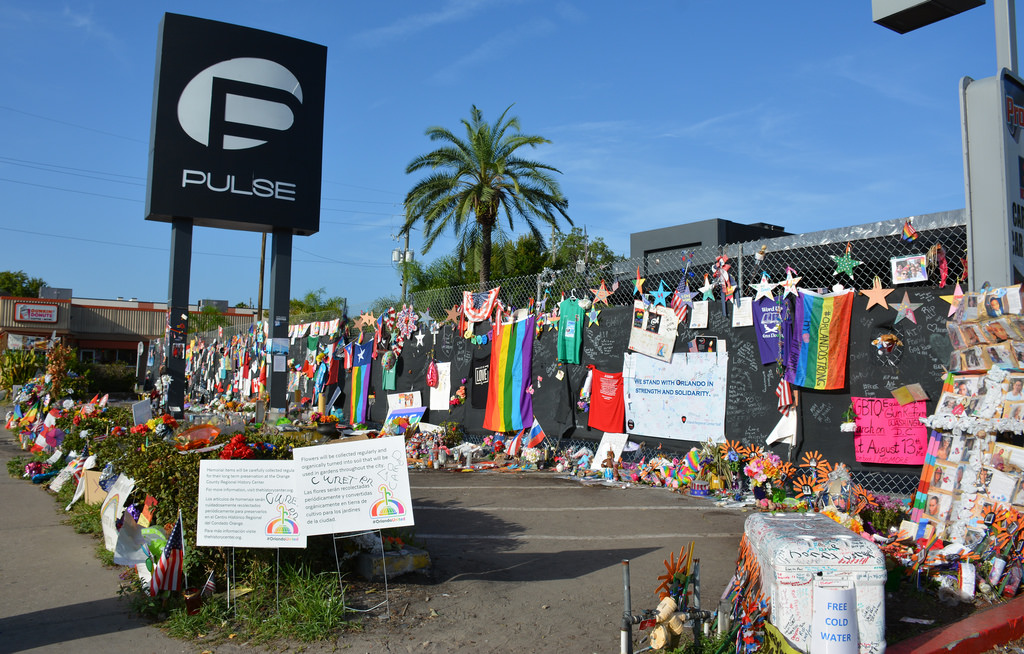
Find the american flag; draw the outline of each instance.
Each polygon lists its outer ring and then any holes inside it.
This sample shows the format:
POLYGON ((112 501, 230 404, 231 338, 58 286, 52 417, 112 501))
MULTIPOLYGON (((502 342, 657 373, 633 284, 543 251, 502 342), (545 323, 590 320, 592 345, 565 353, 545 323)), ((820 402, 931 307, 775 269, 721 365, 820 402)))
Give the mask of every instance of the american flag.
POLYGON ((684 275, 674 292, 670 302, 670 305, 674 312, 679 322, 683 322, 686 318, 689 308, 692 304, 694 294, 690 290, 685 275, 684 275))
POLYGON ((216 585, 215 585, 213 572, 211 571, 207 580, 202 590, 201 595, 206 596, 212 596, 216 591, 216 585))
POLYGON ((671 307, 673 310, 678 321, 683 322, 686 318, 688 307, 683 301, 680 293, 677 289, 673 294, 670 303, 671 307))
POLYGON ((83 474, 86 461, 88 457, 88 448, 87 446, 83 448, 83 452, 76 461, 74 468, 72 470, 72 477, 76 483, 79 481, 83 474))
POLYGON ((782 378, 775 392, 778 398, 778 408, 779 412, 785 414, 794 404, 794 397, 791 384, 784 378, 782 378))
POLYGON ((160 559, 154 567, 150 588, 150 595, 154 596, 162 590, 176 591, 181 590, 181 579, 183 572, 183 543, 181 515, 178 519, 165 546, 160 559))

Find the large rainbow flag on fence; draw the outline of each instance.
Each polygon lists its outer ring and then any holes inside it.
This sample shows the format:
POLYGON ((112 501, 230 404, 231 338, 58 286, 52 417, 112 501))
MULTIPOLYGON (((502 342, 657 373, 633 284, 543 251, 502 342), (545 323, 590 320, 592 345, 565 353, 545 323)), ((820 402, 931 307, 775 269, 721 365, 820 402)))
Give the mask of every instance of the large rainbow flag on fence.
POLYGON ((844 388, 854 290, 849 290, 824 295, 807 291, 801 289, 795 303, 795 308, 786 329, 785 356, 786 371, 785 379, 794 385, 817 390, 835 390, 844 388))
POLYGON ((533 425, 532 394, 527 390, 531 388, 532 371, 532 353, 535 330, 536 316, 532 315, 524 319, 506 324, 499 323, 494 326, 486 408, 483 429, 502 432, 519 430, 533 425))

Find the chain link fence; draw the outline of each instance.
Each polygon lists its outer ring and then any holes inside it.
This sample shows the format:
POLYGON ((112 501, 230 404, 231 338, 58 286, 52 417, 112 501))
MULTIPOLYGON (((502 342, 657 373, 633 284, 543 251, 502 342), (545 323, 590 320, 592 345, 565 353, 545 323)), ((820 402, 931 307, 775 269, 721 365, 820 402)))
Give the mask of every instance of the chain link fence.
MULTIPOLYGON (((963 210, 916 216, 910 223, 917 238, 904 238, 906 219, 887 220, 863 225, 740 243, 696 248, 672 247, 598 267, 582 267, 545 272, 539 275, 492 280, 491 287, 500 287, 499 300, 508 308, 528 307, 531 298, 536 298, 541 310, 550 309, 563 296, 592 297, 591 291, 604 283, 611 294, 608 299, 610 305, 631 305, 634 300, 634 280, 638 275, 645 279, 644 288, 648 293, 661 289, 673 292, 685 277, 692 291, 703 284, 718 257, 726 255, 739 296, 754 295, 748 284, 757 283, 765 272, 771 281, 783 281, 789 274, 800 279, 800 287, 828 289, 837 284, 860 289, 870 287, 875 279, 892 280, 894 259, 928 253, 927 280, 901 284, 901 288, 939 287, 941 272, 939 263, 944 256, 949 284, 966 277, 967 235, 963 210), (837 272, 836 258, 845 254, 848 246, 851 259, 860 262, 852 267, 853 276, 837 272)), ((419 291, 409 295, 412 305, 421 312, 427 310, 435 317, 444 316, 453 306, 461 305, 464 291, 479 292, 479 285, 468 285, 419 291)), ((853 471, 854 480, 873 492, 906 497, 914 494, 919 480, 916 475, 871 471, 853 471)), ((623 456, 626 462, 637 462, 661 454, 671 457, 686 454, 666 444, 660 449, 644 447, 623 456)), ((567 449, 595 446, 593 440, 563 439, 558 446, 567 449)))
MULTIPOLYGON (((785 280, 789 268, 804 288, 829 288, 837 283, 856 288, 869 288, 875 277, 888 280, 893 272, 892 258, 931 253, 927 280, 900 285, 906 288, 938 286, 940 278, 938 260, 940 247, 946 260, 948 280, 965 277, 964 260, 967 255, 967 238, 963 211, 954 211, 915 217, 911 224, 919 235, 913 242, 902 237, 906 219, 887 220, 863 225, 721 246, 672 247, 597 267, 580 266, 558 270, 546 270, 538 275, 492 280, 491 287, 500 287, 499 298, 505 307, 523 308, 535 297, 543 310, 549 308, 562 296, 592 297, 591 291, 604 282, 611 293, 608 299, 610 305, 631 305, 634 300, 634 280, 638 275, 645 279, 643 288, 648 293, 661 289, 674 292, 685 274, 692 290, 701 285, 719 256, 726 256, 740 296, 754 295, 748 285, 759 281, 763 272, 774 282, 785 280), (836 259, 846 252, 848 243, 852 259, 860 262, 853 267, 853 278, 836 272, 836 259)), ((477 292, 481 290, 477 284, 416 291, 409 294, 411 304, 420 311, 429 310, 432 316, 442 316, 455 305, 461 304, 464 291, 477 292)))

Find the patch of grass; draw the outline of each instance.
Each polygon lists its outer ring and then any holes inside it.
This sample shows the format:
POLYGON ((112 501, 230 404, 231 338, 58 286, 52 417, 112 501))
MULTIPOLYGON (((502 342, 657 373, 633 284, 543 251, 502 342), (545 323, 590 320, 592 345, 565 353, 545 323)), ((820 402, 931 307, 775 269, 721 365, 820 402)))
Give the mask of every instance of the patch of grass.
POLYGON ((733 649, 736 632, 733 630, 727 632, 714 635, 710 637, 704 637, 697 640, 690 640, 671 650, 666 650, 666 654, 722 654, 733 649))
POLYGON ((6 465, 9 476, 17 478, 22 478, 24 474, 26 465, 34 461, 41 461, 46 459, 37 456, 29 455, 20 455, 14 457, 7 461, 6 465))
MULTIPOLYGON (((87 504, 81 499, 73 505, 70 511, 66 512, 66 516, 63 522, 73 527, 76 533, 87 534, 102 535, 103 532, 100 514, 100 504, 92 505, 87 504)), ((69 484, 73 487, 73 480, 69 480, 69 484)), ((73 489, 71 494, 73 497, 73 489)))
POLYGON ((107 550, 105 543, 101 538, 96 546, 95 551, 96 556, 105 567, 115 567, 116 565, 113 560, 114 552, 107 550))
POLYGON ((237 585, 251 587, 253 591, 240 597, 229 611, 223 593, 204 600, 198 614, 187 615, 180 592, 168 599, 148 598, 137 579, 131 579, 123 594, 128 596, 130 606, 134 612, 161 619, 167 614, 162 626, 171 637, 214 643, 230 638, 259 645, 278 640, 309 642, 325 640, 340 631, 354 626, 346 618, 344 606, 345 595, 339 591, 335 571, 315 573, 307 566, 282 562, 279 589, 275 587, 276 576, 273 566, 263 562, 254 565, 247 579, 237 585))

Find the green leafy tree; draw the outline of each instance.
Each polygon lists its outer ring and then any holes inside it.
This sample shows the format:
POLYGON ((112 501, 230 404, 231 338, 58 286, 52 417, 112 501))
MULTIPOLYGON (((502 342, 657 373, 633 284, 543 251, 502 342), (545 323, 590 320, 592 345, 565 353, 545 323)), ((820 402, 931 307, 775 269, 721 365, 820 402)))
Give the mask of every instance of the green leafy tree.
POLYGON ((338 296, 327 297, 325 288, 320 288, 309 291, 300 298, 291 298, 289 310, 290 316, 297 316, 329 312, 336 313, 339 317, 346 312, 347 306, 346 298, 338 296))
POLYGON ((23 271, 0 271, 0 292, 5 292, 16 297, 38 297, 40 287, 47 285, 43 279, 38 277, 30 277, 23 271))
POLYGON ((470 120, 461 120, 466 132, 464 140, 441 126, 426 129, 429 140, 442 143, 441 147, 414 159, 406 168, 407 174, 428 169, 429 175, 414 185, 405 198, 406 220, 401 233, 407 233, 419 222, 424 232, 423 254, 427 253, 440 235, 451 230, 457 239, 456 256, 462 262, 470 252, 478 251, 480 289, 485 290, 491 275, 492 236, 503 215, 510 231, 514 231, 516 218, 522 219, 538 243, 545 243, 537 223, 557 228, 559 216, 571 225, 567 211, 568 203, 552 173, 560 173, 555 167, 521 157, 518 151, 524 147, 533 147, 551 142, 543 137, 521 134, 518 117, 506 117, 511 106, 505 110, 493 124, 486 123, 479 108, 472 106, 470 120))
POLYGON ((219 327, 227 327, 231 325, 230 320, 214 306, 210 305, 206 305, 197 313, 191 313, 189 319, 189 333, 202 333, 216 329, 219 327))
POLYGON ((613 262, 623 260, 623 257, 614 253, 601 237, 586 236, 581 228, 573 227, 569 233, 557 232, 553 240, 551 251, 554 260, 553 265, 549 264, 553 269, 574 268, 579 260, 584 260, 588 268, 604 266, 613 262))

